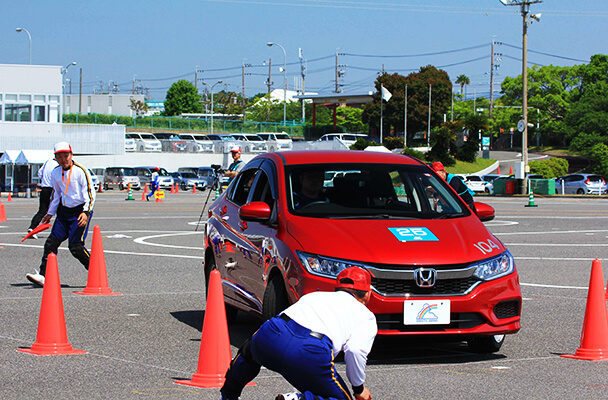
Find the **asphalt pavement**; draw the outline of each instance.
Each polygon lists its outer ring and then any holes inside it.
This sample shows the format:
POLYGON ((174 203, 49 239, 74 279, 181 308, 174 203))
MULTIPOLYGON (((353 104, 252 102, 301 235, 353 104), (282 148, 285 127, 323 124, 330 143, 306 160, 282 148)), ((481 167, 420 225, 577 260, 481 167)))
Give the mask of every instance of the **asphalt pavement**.
MULTIPOLYGON (((26 281, 25 274, 38 268, 47 231, 39 239, 20 242, 37 207, 37 199, 15 198, 10 204, 2 194, 8 221, 0 223, 0 328, 0 399, 121 399, 174 398, 219 399, 219 391, 173 384, 176 379, 190 379, 197 369, 205 304, 201 229, 195 230, 199 221, 207 218, 203 208, 208 192, 168 194, 163 203, 141 202, 141 192, 133 192, 134 201, 126 201, 126 192, 99 193, 91 225, 100 225, 110 288, 122 296, 84 296, 73 294, 86 286, 87 273, 63 245, 58 254, 59 268, 68 339, 74 348, 87 351, 84 355, 36 356, 16 351, 32 345, 36 338, 42 291, 26 281)), ((527 208, 528 197, 476 197, 496 208, 497 219, 486 223, 491 232, 511 249, 516 261, 524 296, 521 332, 508 336, 500 352, 491 356, 468 353, 465 343, 443 343, 431 338, 424 340, 405 337, 377 338, 367 368, 367 383, 374 399, 591 399, 608 398, 608 363, 565 359, 559 355, 575 353, 580 344, 591 265, 595 258, 608 261, 608 198, 595 196, 535 198, 536 208, 527 208)), ((290 385, 274 372, 263 369, 252 387, 245 388, 242 399, 273 399, 277 393, 292 391, 290 385)), ((258 327, 260 322, 242 314, 229 327, 232 354, 258 327)), ((338 363, 338 370, 344 375, 344 364, 338 363)), ((92 227, 86 242, 90 249, 92 227)))

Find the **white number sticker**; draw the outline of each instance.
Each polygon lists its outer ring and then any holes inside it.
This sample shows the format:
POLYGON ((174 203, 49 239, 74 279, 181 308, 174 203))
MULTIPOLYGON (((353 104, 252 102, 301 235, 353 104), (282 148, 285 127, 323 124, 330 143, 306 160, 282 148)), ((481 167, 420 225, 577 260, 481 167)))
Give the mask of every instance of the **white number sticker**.
POLYGON ((486 242, 482 241, 479 242, 473 245, 485 255, 486 254, 493 252, 493 249, 500 250, 500 247, 490 239, 489 238, 486 242))

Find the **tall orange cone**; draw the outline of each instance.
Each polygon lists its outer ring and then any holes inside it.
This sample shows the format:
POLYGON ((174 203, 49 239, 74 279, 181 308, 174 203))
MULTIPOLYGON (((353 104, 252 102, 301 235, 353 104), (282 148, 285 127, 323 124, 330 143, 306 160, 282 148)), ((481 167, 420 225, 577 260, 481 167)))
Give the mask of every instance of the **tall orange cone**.
POLYGON ((580 346, 576 351, 574 355, 563 355, 561 357, 595 361, 604 360, 608 360, 608 312, 604 292, 604 284, 601 263, 600 259, 595 259, 592 264, 590 280, 580 346))
POLYGON ((497 169, 497 174, 500 175, 501 174, 500 171, 500 166, 498 166, 497 169))
POLYGON ((52 252, 48 257, 47 266, 41 304, 36 341, 31 348, 22 348, 17 351, 40 355, 84 354, 86 351, 74 349, 71 344, 67 341, 67 332, 64 313, 58 268, 56 255, 52 252))
POLYGON ((0 193, 0 222, 4 222, 7 221, 6 215, 5 208, 4 204, 2 204, 1 197, 1 191, 0 193))
POLYGON ((87 284, 82 292, 75 292, 76 294, 97 296, 106 295, 121 295, 121 293, 113 292, 108 285, 107 273, 104 253, 102 239, 99 226, 95 224, 93 234, 91 254, 89 265, 87 284))
POLYGON ((175 183, 175 193, 179 193, 179 187, 178 183, 175 183))
POLYGON ((511 165, 509 172, 509 175, 513 175, 513 169, 511 165))
POLYGON ((171 185, 170 193, 172 194, 175 193, 175 185, 171 185))
POLYGON ((7 202, 12 202, 12 195, 10 191, 8 194, 7 202))
POLYGON ((193 189, 192 193, 195 194, 197 193, 196 186, 197 185, 193 184, 193 189))
POLYGON ((220 273, 216 268, 215 270, 211 271, 208 292, 207 301, 204 318, 197 370, 190 380, 181 380, 175 381, 175 383, 192 386, 207 388, 217 388, 223 385, 225 378, 225 374, 231 362, 231 353, 226 315, 220 273))

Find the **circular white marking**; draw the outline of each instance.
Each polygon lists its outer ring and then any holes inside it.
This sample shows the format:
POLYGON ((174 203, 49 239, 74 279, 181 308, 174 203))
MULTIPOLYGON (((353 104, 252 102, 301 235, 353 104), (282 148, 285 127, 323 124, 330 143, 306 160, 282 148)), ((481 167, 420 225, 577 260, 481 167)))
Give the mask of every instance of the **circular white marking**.
POLYGON ((200 231, 195 232, 182 232, 166 234, 155 235, 142 237, 135 239, 134 240, 135 243, 152 246, 161 247, 181 249, 201 250, 203 247, 196 247, 182 246, 162 244, 152 243, 146 242, 146 240, 151 239, 165 237, 177 236, 192 235, 200 235, 205 232, 200 231))

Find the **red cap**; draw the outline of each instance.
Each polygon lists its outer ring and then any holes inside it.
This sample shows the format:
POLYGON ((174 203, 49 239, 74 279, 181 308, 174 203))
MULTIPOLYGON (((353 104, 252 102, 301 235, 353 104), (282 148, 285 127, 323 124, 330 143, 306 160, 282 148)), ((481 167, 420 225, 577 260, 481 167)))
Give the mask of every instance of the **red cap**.
POLYGON ((66 142, 59 142, 55 144, 54 149, 54 153, 59 153, 64 152, 71 153, 72 151, 71 146, 66 142))
POLYGON ((366 270, 362 268, 358 267, 350 267, 345 269, 339 273, 336 279, 337 283, 336 288, 348 288, 352 289, 365 291, 369 291, 371 287, 371 277, 370 273, 366 270))
POLYGON ((432 169, 435 171, 445 171, 444 165, 440 162, 434 162, 432 165, 432 169))
POLYGON ((241 148, 238 146, 233 146, 230 151, 232 152, 241 153, 241 148))

